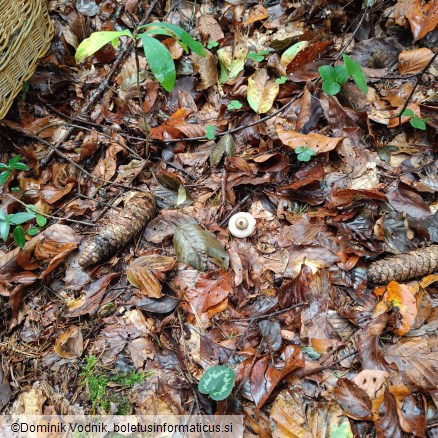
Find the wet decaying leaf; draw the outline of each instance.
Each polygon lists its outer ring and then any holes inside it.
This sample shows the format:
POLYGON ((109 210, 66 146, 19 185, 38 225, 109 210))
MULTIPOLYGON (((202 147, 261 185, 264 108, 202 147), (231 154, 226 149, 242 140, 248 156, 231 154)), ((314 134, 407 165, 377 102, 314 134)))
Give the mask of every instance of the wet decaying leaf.
POLYGON ((83 267, 94 265, 108 258, 118 250, 122 248, 138 234, 145 225, 155 214, 155 199, 151 194, 145 193, 140 196, 138 195, 133 197, 128 201, 128 205, 119 213, 119 215, 101 230, 97 236, 88 241, 82 252, 78 263, 83 267))
POLYGON ((371 418, 372 414, 371 407, 372 409, 371 401, 365 391, 357 386, 355 383, 345 378, 343 378, 338 380, 334 393, 337 401, 342 407, 349 417, 359 420, 366 420, 371 418))

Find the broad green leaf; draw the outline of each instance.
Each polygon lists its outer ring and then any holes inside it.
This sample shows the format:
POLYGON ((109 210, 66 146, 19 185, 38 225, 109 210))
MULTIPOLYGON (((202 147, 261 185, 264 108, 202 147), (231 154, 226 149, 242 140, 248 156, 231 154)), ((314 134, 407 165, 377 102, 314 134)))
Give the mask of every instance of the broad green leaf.
MULTIPOLYGON (((203 46, 200 42, 195 41, 191 35, 178 26, 169 23, 161 22, 153 22, 143 26, 147 28, 152 27, 159 27, 170 30, 172 32, 179 38, 179 40, 187 46, 194 52, 200 56, 205 56, 205 50, 203 46)), ((139 29, 143 27, 142 25, 139 29)))
POLYGON ((218 366, 213 366, 207 369, 201 378, 198 385, 198 389, 200 393, 209 395, 214 400, 218 401, 226 399, 230 395, 235 383, 236 375, 232 369, 226 366, 216 365, 218 366))
POLYGON ((32 227, 30 228, 29 228, 27 232, 29 236, 33 236, 37 235, 40 231, 41 230, 37 227, 32 227))
POLYGON ((8 219, 7 215, 4 211, 0 210, 0 221, 8 221, 8 219))
POLYGON ((415 114, 412 109, 408 108, 401 114, 401 116, 414 117, 415 117, 415 114))
POLYGON ((309 41, 301 41, 294 44, 285 51, 281 56, 280 63, 283 67, 287 67, 288 64, 295 58, 299 51, 300 51, 304 48, 309 45, 309 41))
POLYGON ((21 157, 21 155, 17 155, 13 157, 9 160, 9 166, 11 166, 11 167, 20 161, 21 157))
POLYGON ((80 43, 76 50, 75 59, 77 63, 82 62, 85 58, 94 54, 100 49, 107 44, 111 42, 115 48, 117 48, 118 38, 122 36, 127 36, 133 39, 133 36, 130 30, 127 29, 123 31, 107 31, 95 32, 91 34, 89 38, 87 38, 80 43))
POLYGON ((327 65, 319 67, 318 71, 323 81, 335 81, 334 73, 334 69, 333 67, 329 65, 327 65))
POLYGON ((339 65, 334 67, 334 70, 333 77, 335 81, 342 85, 346 83, 348 81, 349 77, 345 65, 339 65))
POLYGON ((0 163, 0 169, 10 169, 10 166, 4 163, 0 163))
POLYGON ((35 213, 31 212, 21 212, 17 213, 8 215, 8 219, 11 224, 18 225, 22 224, 26 222, 35 218, 35 213))
POLYGON ((11 166, 13 169, 20 170, 29 171, 29 169, 27 165, 21 162, 17 162, 19 163, 16 163, 11 166))
POLYGON ((170 53, 166 47, 159 41, 143 33, 140 35, 143 45, 144 52, 149 66, 156 79, 157 79, 166 91, 171 91, 175 84, 176 76, 175 65, 170 53))
POLYGON ((215 137, 215 133, 218 129, 216 126, 212 125, 207 125, 205 128, 206 134, 206 138, 210 140, 213 140, 215 137))
POLYGON ((213 148, 210 154, 210 164, 213 168, 219 163, 224 153, 228 156, 235 156, 235 144, 233 136, 231 134, 227 134, 221 138, 213 148))
POLYGON ((22 248, 24 247, 26 242, 25 233, 22 227, 21 226, 17 226, 14 230, 13 235, 14 240, 17 245, 22 248))
POLYGON ((365 75, 361 66, 358 62, 354 60, 350 57, 344 53, 343 58, 345 65, 346 70, 349 76, 352 76, 354 81, 361 91, 365 94, 367 94, 368 90, 366 79, 365 75))
POLYGON ((40 214, 36 214, 36 221, 39 227, 42 227, 46 225, 47 223, 47 218, 44 216, 40 214))
POLYGON ((228 270, 229 262, 229 257, 222 244, 217 240, 216 236, 212 233, 203 229, 196 225, 187 224, 177 227, 173 239, 173 243, 177 257, 178 262, 184 263, 192 266, 199 270, 206 270, 206 265, 207 257, 210 257, 214 263, 223 268, 228 270))
POLYGON ((7 171, 1 172, 0 175, 0 184, 1 184, 5 183, 8 179, 11 173, 8 169, 7 171))
POLYGON ((410 122, 411 126, 417 129, 424 130, 426 130, 426 125, 425 121, 418 117, 412 117, 410 120, 410 122))
POLYGON ((341 87, 339 83, 329 80, 324 80, 322 84, 322 87, 323 91, 330 95, 336 95, 341 89, 341 87))
POLYGON ((3 240, 6 241, 9 235, 10 227, 10 223, 6 220, 0 220, 0 234, 3 240))

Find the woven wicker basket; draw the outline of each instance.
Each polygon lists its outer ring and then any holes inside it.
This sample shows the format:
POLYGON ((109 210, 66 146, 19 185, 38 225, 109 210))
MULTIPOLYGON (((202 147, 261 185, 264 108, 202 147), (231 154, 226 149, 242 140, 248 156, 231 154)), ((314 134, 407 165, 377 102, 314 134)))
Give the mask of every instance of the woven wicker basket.
POLYGON ((33 75, 38 59, 48 50, 53 34, 53 26, 49 18, 46 0, 0 0, 0 119, 4 117, 8 111, 13 100, 22 89, 23 83, 33 75))

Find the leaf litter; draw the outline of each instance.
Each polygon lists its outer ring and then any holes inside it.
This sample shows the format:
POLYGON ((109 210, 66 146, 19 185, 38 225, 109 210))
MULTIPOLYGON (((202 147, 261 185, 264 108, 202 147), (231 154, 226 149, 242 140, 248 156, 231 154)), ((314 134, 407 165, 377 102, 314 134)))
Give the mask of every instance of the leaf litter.
POLYGON ((135 414, 201 413, 243 414, 247 436, 434 436, 438 430, 438 310, 436 245, 438 232, 436 131, 438 124, 436 105, 436 2, 393 0, 386 2, 245 2, 125 2, 50 2, 50 15, 59 30, 38 69, 1 124, 2 145, 0 155, 4 180, 0 186, 2 244, 0 248, 0 410, 12 414, 70 413, 135 414), (106 46, 77 66, 74 49, 94 31, 134 30, 136 24, 155 21, 180 26, 207 48, 205 56, 186 52, 168 34, 156 36, 168 49, 176 70, 175 88, 165 81, 166 92, 149 72, 161 66, 131 45, 106 46), (118 372, 145 373, 149 376, 114 397, 110 387, 104 387, 105 400, 96 407, 81 376, 91 357, 97 357, 96 370, 105 382, 118 372), (207 369, 232 370, 236 379, 225 403, 197 386, 207 369), (228 219, 238 211, 250 212, 256 220, 256 232, 244 239, 233 238, 227 228, 228 219), (47 226, 34 220, 29 205, 46 218, 47 226), (18 214, 31 219, 18 225, 9 217, 18 214), (10 159, 26 164, 9 170, 10 159))

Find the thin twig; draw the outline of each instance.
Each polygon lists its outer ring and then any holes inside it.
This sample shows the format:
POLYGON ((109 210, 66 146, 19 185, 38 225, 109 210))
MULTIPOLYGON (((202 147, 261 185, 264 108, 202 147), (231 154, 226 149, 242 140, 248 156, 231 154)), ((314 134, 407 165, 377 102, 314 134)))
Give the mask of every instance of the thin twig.
POLYGON ((401 125, 401 120, 402 114, 406 109, 413 95, 421 80, 422 76, 428 69, 432 64, 434 62, 438 55, 438 50, 433 56, 426 66, 422 69, 422 71, 417 74, 417 80, 414 86, 404 104, 398 116, 399 120, 399 125, 401 125))
MULTIPOLYGON (((94 224, 89 222, 77 220, 61 217, 54 216, 47 214, 46 214, 39 211, 37 213, 47 218, 48 218, 61 221, 66 221, 79 224, 93 227, 97 225, 94 224)), ((22 205, 27 208, 28 206, 27 204, 15 197, 9 193, 7 193, 7 195, 22 205)))

